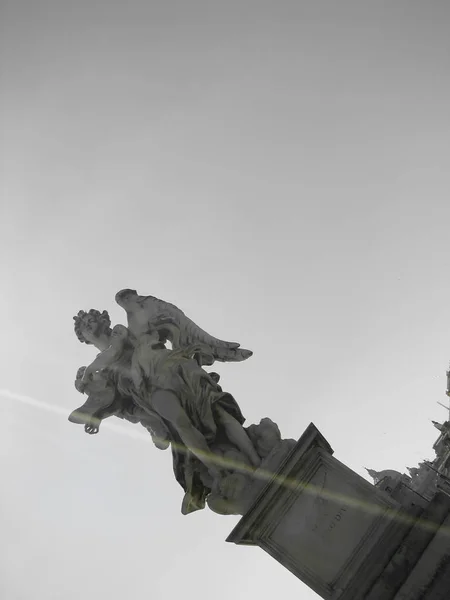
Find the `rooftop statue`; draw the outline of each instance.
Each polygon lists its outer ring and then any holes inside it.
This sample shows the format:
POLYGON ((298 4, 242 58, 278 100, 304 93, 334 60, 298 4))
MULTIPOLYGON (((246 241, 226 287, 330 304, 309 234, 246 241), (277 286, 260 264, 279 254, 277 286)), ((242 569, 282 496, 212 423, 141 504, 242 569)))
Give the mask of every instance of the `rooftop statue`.
POLYGON ((84 425, 87 433, 96 434, 103 419, 114 416, 142 425, 148 430, 156 446, 162 450, 171 446, 175 476, 185 492, 182 508, 184 514, 204 508, 206 501, 211 509, 223 514, 241 514, 244 493, 256 471, 265 465, 270 455, 291 444, 283 445, 278 428, 270 419, 263 419, 260 424, 245 428, 242 412, 234 397, 219 386, 219 375, 204 370, 216 361, 243 361, 253 354, 236 343, 226 342, 213 337, 200 328, 175 306, 151 296, 139 296, 136 291, 126 289, 116 294, 116 301, 127 313, 127 326, 117 325, 112 328, 108 312, 95 310, 80 311, 75 318, 75 333, 80 341, 94 345, 100 352, 91 364, 78 370, 75 384, 77 391, 88 395, 88 400, 68 417, 71 422, 84 425), (168 340, 172 347, 165 347, 168 340))

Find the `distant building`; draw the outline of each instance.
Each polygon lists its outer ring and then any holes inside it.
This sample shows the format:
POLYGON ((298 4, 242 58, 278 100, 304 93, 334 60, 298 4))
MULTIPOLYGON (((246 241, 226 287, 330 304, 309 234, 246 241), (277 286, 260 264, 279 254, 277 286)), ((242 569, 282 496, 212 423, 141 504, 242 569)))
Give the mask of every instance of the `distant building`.
MULTIPOLYGON (((449 415, 449 419, 442 423, 431 421, 440 434, 433 447, 435 453, 435 457, 432 461, 424 460, 416 467, 408 468, 409 476, 393 470, 376 471, 372 469, 366 469, 373 480, 375 485, 384 488, 400 481, 427 500, 431 500, 439 489, 450 494, 450 405, 448 409, 449 415)), ((450 370, 446 372, 447 378, 447 386, 446 395, 450 397, 450 370)))

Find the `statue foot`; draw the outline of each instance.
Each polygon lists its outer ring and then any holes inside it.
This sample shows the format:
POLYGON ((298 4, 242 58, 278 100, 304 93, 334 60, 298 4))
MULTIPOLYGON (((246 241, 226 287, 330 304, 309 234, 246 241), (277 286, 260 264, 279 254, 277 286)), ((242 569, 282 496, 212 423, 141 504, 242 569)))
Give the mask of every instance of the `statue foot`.
POLYGON ((201 510, 205 508, 205 502, 198 502, 198 500, 188 492, 186 492, 183 499, 182 504, 181 511, 183 515, 186 515, 196 511, 201 510))

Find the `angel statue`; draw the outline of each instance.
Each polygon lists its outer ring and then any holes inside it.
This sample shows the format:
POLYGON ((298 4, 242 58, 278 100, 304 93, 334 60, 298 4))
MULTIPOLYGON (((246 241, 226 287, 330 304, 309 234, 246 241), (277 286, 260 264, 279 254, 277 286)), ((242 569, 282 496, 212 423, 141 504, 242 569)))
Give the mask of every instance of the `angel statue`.
POLYGON ((84 424, 87 433, 96 433, 102 419, 112 415, 139 422, 148 429, 157 445, 171 442, 176 476, 187 492, 183 513, 204 506, 204 500, 213 487, 226 473, 224 455, 232 449, 235 463, 240 462, 243 469, 255 469, 260 463, 260 458, 243 426, 244 418, 236 401, 218 385, 218 374, 206 372, 200 365, 205 362, 211 364, 216 360, 243 360, 251 355, 250 351, 240 350, 238 344, 225 342, 211 336, 199 328, 176 307, 152 297, 141 297, 127 289, 116 296, 125 307, 132 330, 119 324, 112 329, 108 313, 92 309, 88 312, 81 311, 74 317, 76 334, 80 341, 95 345, 101 352, 89 366, 79 371, 76 384, 78 390, 89 394, 88 402, 71 414, 70 421, 84 424), (166 340, 171 340, 172 350, 165 347, 166 340), (190 480, 197 480, 197 485, 188 485, 190 480), (202 489, 200 493, 193 493, 193 488, 202 489))

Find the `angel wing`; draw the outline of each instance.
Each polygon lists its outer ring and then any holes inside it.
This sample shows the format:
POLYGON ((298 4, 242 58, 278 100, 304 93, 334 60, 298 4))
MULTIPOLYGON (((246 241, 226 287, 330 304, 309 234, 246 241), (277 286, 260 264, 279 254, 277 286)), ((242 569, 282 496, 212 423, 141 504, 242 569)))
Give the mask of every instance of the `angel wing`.
POLYGON ((163 337, 170 340, 174 348, 182 348, 192 345, 198 345, 202 347, 201 353, 203 365, 211 365, 215 360, 223 362, 239 362, 247 359, 253 354, 250 350, 242 349, 239 343, 225 341, 212 336, 187 317, 184 312, 174 305, 152 296, 140 296, 133 290, 123 290, 116 295, 116 302, 126 310, 128 319, 128 328, 136 338, 149 331, 151 327, 158 326, 163 329, 163 337))

